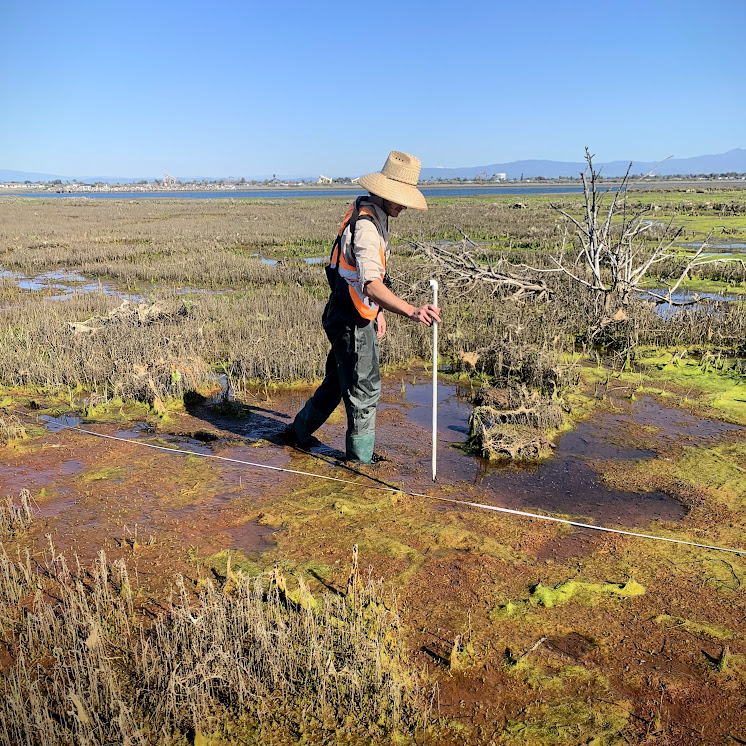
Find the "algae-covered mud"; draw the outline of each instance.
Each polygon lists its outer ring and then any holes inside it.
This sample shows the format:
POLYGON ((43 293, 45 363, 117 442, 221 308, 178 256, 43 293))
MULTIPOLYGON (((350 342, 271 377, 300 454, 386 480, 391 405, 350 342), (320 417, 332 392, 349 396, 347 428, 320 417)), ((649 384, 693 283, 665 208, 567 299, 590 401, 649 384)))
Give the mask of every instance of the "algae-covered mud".
MULTIPOLYGON (((0 623, 1 743, 142 743, 677 744, 746 742, 746 556, 541 520, 543 516, 729 549, 746 549, 746 386, 738 270, 709 267, 686 283, 717 282, 730 299, 658 312, 643 299, 607 337, 590 339, 580 295, 518 302, 477 285, 466 294, 443 278, 442 360, 438 391, 438 481, 431 481, 429 335, 394 319, 381 350, 386 369, 377 425, 377 449, 386 459, 373 467, 343 463, 344 411, 335 412, 308 451, 293 449, 277 437, 313 389, 327 350, 317 319, 325 298, 322 269, 313 263, 344 205, 338 199, 312 203, 92 204, 1 201, 0 263, 8 270, 0 279, 0 623), (518 412, 547 445, 543 458, 520 461, 483 458, 470 419, 477 401, 503 402, 501 411, 518 412), (533 421, 547 408, 556 413, 550 426, 533 421), (489 506, 533 513, 534 518, 490 510, 489 506)), ((501 200, 445 200, 434 204, 428 226, 416 215, 399 224, 395 282, 413 300, 428 292, 423 281, 435 270, 407 242, 410 237, 452 242, 451 225, 458 224, 495 254, 507 250, 540 256, 560 234, 548 202, 537 196, 519 210, 501 200)), ((739 231, 743 195, 646 193, 657 206, 655 220, 679 212, 690 243, 722 216, 727 230, 739 231)))
POLYGON ((276 565, 317 589, 346 587, 351 545, 357 544, 365 571, 392 582, 405 611, 412 665, 439 682, 439 714, 428 730, 435 742, 522 742, 519 734, 570 743, 556 709, 572 705, 573 727, 614 742, 619 732, 639 735, 667 711, 670 731, 692 733, 721 714, 740 724, 744 705, 743 558, 463 508, 387 490, 380 487, 539 512, 696 542, 741 546, 744 525, 738 481, 746 455, 743 428, 704 417, 659 396, 607 401, 576 429, 560 437, 553 458, 526 469, 494 465, 453 446, 466 440, 469 409, 453 382, 443 379, 439 484, 430 483, 425 375, 415 372, 387 377, 378 435, 386 461, 376 467, 345 468, 336 461, 343 443, 342 415, 323 427, 310 454, 272 442, 308 391, 278 392, 237 418, 226 417, 211 401, 152 426, 82 423, 84 428, 130 441, 99 439, 59 423, 6 451, 0 473, 8 492, 30 488, 39 509, 21 543, 43 554, 52 535, 56 552, 91 562, 103 547, 111 558, 122 557, 137 576, 143 598, 158 598, 178 570, 198 584, 204 579, 223 584, 233 571, 253 575, 276 565), (347 480, 344 484, 197 456, 206 454, 347 480), (710 459, 731 472, 731 483, 707 469, 710 459), (137 444, 160 445, 180 452, 150 449, 137 444))
POLYGON ((648 397, 612 411, 601 411, 559 438, 554 457, 520 468, 494 464, 464 452, 470 407, 458 394, 466 391, 445 378, 439 385, 441 440, 438 484, 430 484, 430 418, 431 384, 418 382, 418 372, 388 376, 377 431, 387 461, 377 468, 347 466, 343 463, 344 428, 338 415, 318 432, 318 441, 306 452, 284 447, 277 437, 310 391, 303 389, 275 393, 269 402, 249 408, 242 419, 225 418, 212 401, 195 407, 154 428, 143 422, 92 425, 78 417, 22 414, 24 421, 42 426, 46 432, 34 443, 6 450, 0 472, 5 489, 13 494, 28 488, 35 497, 39 516, 34 531, 40 538, 52 532, 61 551, 73 548, 82 559, 92 559, 101 547, 101 536, 113 536, 116 544, 185 541, 201 556, 227 549, 257 557, 274 543, 274 528, 264 509, 278 497, 294 490, 297 483, 315 485, 311 474, 345 480, 341 488, 333 482, 318 489, 383 492, 398 490, 519 509, 553 513, 596 524, 631 528, 651 525, 654 521, 679 522, 689 511, 684 493, 610 488, 599 473, 605 465, 635 465, 667 457, 674 444, 705 445, 738 439, 745 428, 700 418, 660 404, 648 397))

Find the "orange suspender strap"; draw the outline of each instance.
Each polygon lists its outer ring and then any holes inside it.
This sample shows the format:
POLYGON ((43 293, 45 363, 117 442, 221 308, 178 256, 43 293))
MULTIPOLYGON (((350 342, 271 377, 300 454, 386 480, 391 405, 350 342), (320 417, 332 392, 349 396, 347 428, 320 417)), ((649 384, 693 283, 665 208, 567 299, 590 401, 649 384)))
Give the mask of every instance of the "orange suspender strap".
MULTIPOLYGON (((382 231, 377 218, 371 209, 366 207, 360 208, 360 202, 366 197, 359 197, 355 201, 346 214, 338 231, 338 235, 335 239, 330 257, 330 264, 334 269, 338 266, 341 255, 341 242, 342 236, 348 224, 350 228, 350 243, 353 257, 354 257, 355 235, 355 230, 358 219, 364 219, 369 220, 375 224, 380 236, 382 231)), ((381 259, 385 270, 385 258, 381 259)))
MULTIPOLYGON (((365 319, 372 320, 377 316, 379 308, 377 304, 367 298, 359 287, 359 277, 356 266, 348 264, 343 255, 341 248, 341 239, 345 229, 349 226, 352 252, 352 258, 354 262, 354 233, 358 219, 367 219, 374 223, 380 235, 381 229, 374 212, 365 207, 361 208, 359 203, 365 198, 360 197, 355 202, 345 216, 333 245, 328 268, 334 276, 335 280, 339 279, 346 283, 350 299, 356 311, 365 319), (351 278, 358 276, 357 281, 351 278), (342 277, 343 272, 348 277, 342 277)), ((381 249, 381 257, 385 273, 385 257, 381 249)), ((330 284, 334 294, 334 283, 330 279, 330 284)))

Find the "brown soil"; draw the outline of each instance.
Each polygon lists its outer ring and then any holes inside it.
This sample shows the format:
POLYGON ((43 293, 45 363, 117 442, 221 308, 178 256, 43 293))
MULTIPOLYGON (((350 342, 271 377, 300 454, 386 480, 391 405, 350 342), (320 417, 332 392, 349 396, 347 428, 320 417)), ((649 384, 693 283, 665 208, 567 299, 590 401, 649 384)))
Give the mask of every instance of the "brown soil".
POLYGON ((345 468, 336 462, 344 441, 342 416, 337 415, 317 433, 320 443, 308 454, 271 442, 304 400, 308 390, 276 395, 270 401, 248 400, 250 414, 241 420, 219 415, 208 402, 157 426, 155 433, 141 427, 86 424, 89 429, 138 441, 352 480, 356 486, 92 437, 72 429, 63 429, 4 450, 0 459, 0 497, 30 488, 40 508, 29 534, 15 542, 43 553, 50 533, 57 550, 87 562, 103 547, 111 557, 125 556, 148 592, 157 597, 178 571, 192 578, 220 570, 211 558, 226 548, 261 568, 277 562, 311 580, 315 589, 345 587, 352 544, 359 544, 362 568, 392 581, 403 605, 414 666, 439 682, 440 716, 427 742, 447 744, 592 743, 685 744, 746 742, 746 560, 741 557, 571 528, 543 521, 459 507, 375 488, 390 485, 414 492, 530 510, 548 510, 592 521, 718 544, 717 518, 744 521, 668 477, 657 480, 655 493, 625 491, 624 464, 671 457, 685 440, 700 444, 741 437, 742 431, 699 420, 646 399, 598 415, 561 440, 553 460, 531 470, 496 468, 453 447, 464 440, 469 407, 455 387, 442 385, 438 483, 430 482, 429 388, 406 373, 389 377, 379 413, 377 444, 388 460, 374 467, 345 468), (567 603, 547 608, 530 600, 536 584, 552 587, 571 580, 586 584, 625 583, 632 578, 646 588, 643 595, 626 597, 583 589, 567 603), (620 464, 613 488, 603 484, 592 466, 620 464), (720 671, 716 662, 727 644, 728 664, 720 671), (732 632, 728 640, 714 633, 715 626, 732 632))

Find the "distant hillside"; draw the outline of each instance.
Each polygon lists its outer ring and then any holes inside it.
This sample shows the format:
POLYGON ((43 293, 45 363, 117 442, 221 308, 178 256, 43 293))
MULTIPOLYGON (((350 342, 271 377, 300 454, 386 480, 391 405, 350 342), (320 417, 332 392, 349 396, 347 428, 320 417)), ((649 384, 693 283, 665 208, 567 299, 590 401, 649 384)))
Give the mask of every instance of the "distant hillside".
MULTIPOLYGON (((471 167, 445 168, 423 167, 420 178, 424 181, 436 179, 473 179, 480 175, 488 179, 497 173, 504 173, 508 179, 559 178, 576 178, 585 168, 585 162, 566 162, 547 160, 524 160, 507 163, 496 163, 471 167)), ((697 156, 689 158, 674 158, 658 166, 654 173, 663 176, 679 174, 686 175, 703 175, 733 172, 746 174, 746 149, 734 149, 722 154, 697 156)), ((67 176, 0 169, 0 182, 32 182, 61 180, 67 182, 75 180, 88 184, 98 182, 128 184, 143 180, 152 181, 158 177, 95 177, 67 176)), ((621 177, 626 171, 630 161, 615 161, 604 164, 596 163, 598 167, 603 166, 602 175, 609 177, 621 177)), ((632 174, 646 174, 655 166, 656 162, 633 161, 632 174)), ((201 177, 197 179, 176 176, 179 181, 214 181, 221 177, 201 177)), ((252 178, 261 180, 266 177, 245 175, 247 179, 252 178)), ((291 177, 283 176, 278 180, 286 180, 291 177)))
MULTIPOLYGON (((487 179, 496 173, 505 173, 507 179, 534 178, 538 177, 553 178, 576 178, 584 169, 586 164, 582 162, 565 162, 546 160, 524 160, 471 167, 451 168, 422 168, 421 180, 442 179, 472 179, 485 172, 487 179)), ((662 176, 678 174, 689 175, 698 175, 729 172, 746 173, 746 149, 734 149, 723 154, 707 155, 688 158, 674 158, 660 165, 654 173, 662 176)), ((603 166, 602 175, 609 177, 624 176, 630 161, 615 161, 603 164, 595 163, 599 167, 603 166)), ((632 173, 645 174, 655 167, 656 162, 633 161, 632 173)))
POLYGON ((37 182, 42 181, 52 181, 58 179, 63 179, 65 178, 57 175, 9 170, 0 170, 0 182, 19 182, 23 183, 25 181, 37 182))

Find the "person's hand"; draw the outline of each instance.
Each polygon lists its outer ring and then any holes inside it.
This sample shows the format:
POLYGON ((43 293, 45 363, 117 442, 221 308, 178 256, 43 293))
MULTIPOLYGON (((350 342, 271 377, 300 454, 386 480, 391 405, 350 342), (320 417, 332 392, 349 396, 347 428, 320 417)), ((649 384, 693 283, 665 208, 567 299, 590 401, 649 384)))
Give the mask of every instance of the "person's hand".
POLYGON ((410 317, 412 320, 423 324, 429 327, 435 322, 440 323, 440 308, 430 303, 414 309, 410 317))
POLYGON ((377 323, 377 336, 380 341, 385 335, 387 326, 386 318, 383 313, 380 311, 376 319, 377 323))

